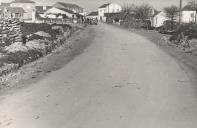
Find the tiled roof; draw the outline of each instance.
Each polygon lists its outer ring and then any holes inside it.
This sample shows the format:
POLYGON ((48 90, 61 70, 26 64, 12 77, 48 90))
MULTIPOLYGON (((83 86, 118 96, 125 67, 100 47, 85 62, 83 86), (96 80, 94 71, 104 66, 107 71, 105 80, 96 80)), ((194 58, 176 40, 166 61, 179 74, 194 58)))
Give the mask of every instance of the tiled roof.
POLYGON ((10 3, 36 3, 34 1, 30 0, 15 0, 10 3))
POLYGON ((19 7, 7 7, 6 10, 7 8, 8 12, 15 13, 25 13, 25 10, 23 8, 19 7))
POLYGON ((96 12, 92 12, 87 15, 89 16, 97 16, 98 15, 98 11, 94 11, 96 12))
POLYGON ((98 8, 105 8, 110 5, 110 3, 108 3, 106 4, 102 5, 98 8))

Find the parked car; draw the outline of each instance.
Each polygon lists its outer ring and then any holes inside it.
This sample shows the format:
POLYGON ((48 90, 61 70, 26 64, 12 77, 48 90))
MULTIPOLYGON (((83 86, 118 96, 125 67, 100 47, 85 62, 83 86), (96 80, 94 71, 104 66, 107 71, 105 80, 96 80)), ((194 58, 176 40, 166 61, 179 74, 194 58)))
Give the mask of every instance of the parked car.
POLYGON ((169 20, 165 21, 164 24, 160 27, 156 28, 157 31, 164 34, 173 34, 174 32, 177 28, 179 24, 178 22, 173 21, 173 30, 171 27, 172 22, 169 20))
POLYGON ((84 23, 91 25, 97 25, 98 23, 98 19, 91 19, 87 18, 84 23))
POLYGON ((91 25, 98 25, 98 20, 96 19, 91 19, 90 22, 91 25))
POLYGON ((141 28, 148 30, 153 30, 154 29, 151 25, 151 21, 150 20, 146 20, 142 22, 142 24, 141 28))

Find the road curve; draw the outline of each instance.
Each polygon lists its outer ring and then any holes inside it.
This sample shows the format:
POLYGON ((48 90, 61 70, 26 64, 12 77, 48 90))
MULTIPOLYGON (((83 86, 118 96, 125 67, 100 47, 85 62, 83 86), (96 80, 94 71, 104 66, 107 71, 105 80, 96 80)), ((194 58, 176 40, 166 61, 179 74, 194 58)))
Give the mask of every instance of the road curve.
POLYGON ((84 52, 58 71, 53 72, 41 80, 25 88, 18 90, 13 93, 0 96, 0 127, 3 128, 197 128, 197 98, 195 92, 194 87, 186 71, 184 71, 174 59, 164 52, 153 43, 141 36, 118 28, 101 23, 95 27, 95 37, 92 43, 84 52))

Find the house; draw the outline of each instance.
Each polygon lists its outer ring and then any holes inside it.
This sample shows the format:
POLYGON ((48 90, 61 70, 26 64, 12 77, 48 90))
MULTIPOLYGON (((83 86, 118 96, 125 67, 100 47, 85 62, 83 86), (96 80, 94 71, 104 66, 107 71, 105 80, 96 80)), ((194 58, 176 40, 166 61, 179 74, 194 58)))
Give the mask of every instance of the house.
POLYGON ((168 18, 166 16, 165 12, 161 11, 157 12, 153 17, 152 22, 151 20, 152 27, 157 28, 162 26, 166 20, 168 20, 168 18))
POLYGON ((196 11, 189 10, 186 10, 182 11, 182 15, 181 13, 182 16, 181 21, 182 23, 186 23, 195 22, 195 16, 196 18, 195 14, 196 16, 196 11))
POLYGON ((9 18, 22 19, 24 18, 24 14, 26 13, 24 9, 20 7, 5 7, 3 10, 3 15, 2 13, 3 17, 9 18))
POLYGON ((57 2, 52 6, 58 8, 63 8, 71 11, 77 14, 79 14, 85 16, 86 14, 86 10, 79 6, 75 4, 69 3, 59 2, 57 2))
POLYGON ((195 21, 196 15, 196 7, 192 5, 188 4, 184 6, 181 11, 181 21, 182 23, 186 23, 195 22, 196 20, 195 21))
POLYGON ((196 10, 194 9, 189 9, 183 8, 181 14, 181 21, 182 23, 186 23, 195 22, 196 14, 196 10))
POLYGON ((61 8, 53 7, 49 9, 44 13, 45 17, 52 19, 61 18, 63 18, 63 14, 64 15, 69 18, 76 18, 76 14, 72 11, 64 8, 61 8))
POLYGON ((98 11, 95 11, 90 13, 85 17, 92 19, 98 19, 98 11))
POLYGON ((1 3, 0 8, 1 14, 1 18, 13 18, 22 20, 24 18, 24 14, 26 13, 24 9, 20 7, 10 7, 10 3, 1 3))
POLYGON ((36 11, 36 3, 34 1, 30 0, 15 0, 10 3, 10 7, 16 7, 23 8, 24 9, 26 13, 24 15, 24 20, 35 21, 36 11))
POLYGON ((106 4, 105 4, 101 6, 98 8, 98 12, 99 20, 106 21, 106 19, 105 14, 108 13, 118 13, 122 11, 122 7, 118 4, 114 3, 108 3, 106 4))

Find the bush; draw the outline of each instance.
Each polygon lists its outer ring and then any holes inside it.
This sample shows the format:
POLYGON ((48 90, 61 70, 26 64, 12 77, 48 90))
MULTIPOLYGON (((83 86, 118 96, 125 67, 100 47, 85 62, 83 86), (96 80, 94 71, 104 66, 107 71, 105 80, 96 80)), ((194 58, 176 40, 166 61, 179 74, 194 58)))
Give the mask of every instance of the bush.
POLYGON ((0 48, 3 47, 11 45, 13 42, 7 37, 3 37, 2 40, 4 43, 0 42, 0 48))
MULTIPOLYGON (((4 47, 3 45, 1 46, 0 44, 0 52, 5 53, 5 56, 2 56, 0 59, 0 76, 5 75, 9 73, 14 70, 16 70, 20 67, 26 64, 34 61, 40 58, 49 53, 53 50, 58 46, 63 44, 65 40, 69 37, 74 30, 71 26, 67 25, 60 25, 54 24, 50 25, 45 23, 38 24, 32 23, 22 23, 22 28, 21 26, 22 33, 26 35, 30 35, 39 31, 43 31, 51 35, 51 38, 46 40, 39 40, 39 43, 43 45, 35 44, 29 44, 29 46, 23 46, 26 48, 25 50, 21 49, 17 50, 12 53, 13 52, 7 52, 4 47), (61 28, 59 29, 56 28, 61 28)), ((42 39, 42 38, 38 36, 34 36, 34 40, 38 39, 42 39)), ((16 45, 16 48, 21 47, 21 45, 16 45)), ((5 44, 8 45, 12 45, 9 42, 5 44)))
MULTIPOLYGON (((21 30, 23 34, 28 35, 33 34, 39 31, 43 31, 51 35, 51 39, 50 37, 49 40, 56 40, 56 35, 60 35, 62 34, 60 30, 56 29, 53 29, 54 26, 58 26, 62 27, 64 31, 67 31, 71 29, 72 27, 69 25, 60 24, 62 25, 52 24, 52 25, 45 23, 35 24, 37 23, 21 23, 21 30)), ((42 38, 37 36, 34 38, 38 39, 37 38, 39 39, 42 38)))
POLYGON ((7 74, 18 69, 20 67, 16 64, 7 64, 5 63, 0 69, 0 76, 6 75, 7 74))
POLYGON ((0 63, 1 67, 4 63, 11 64, 18 64, 20 68, 23 65, 36 60, 37 59, 43 56, 43 53, 41 51, 37 50, 28 50, 27 52, 23 51, 18 51, 14 53, 11 53, 1 58, 0 59, 0 63))
POLYGON ((187 24, 184 24, 179 26, 175 31, 173 35, 170 39, 172 41, 176 40, 179 41, 184 37, 182 36, 187 36, 187 39, 190 40, 194 38, 195 39, 197 39, 197 33, 196 35, 197 31, 197 26, 195 26, 191 23, 187 24))

